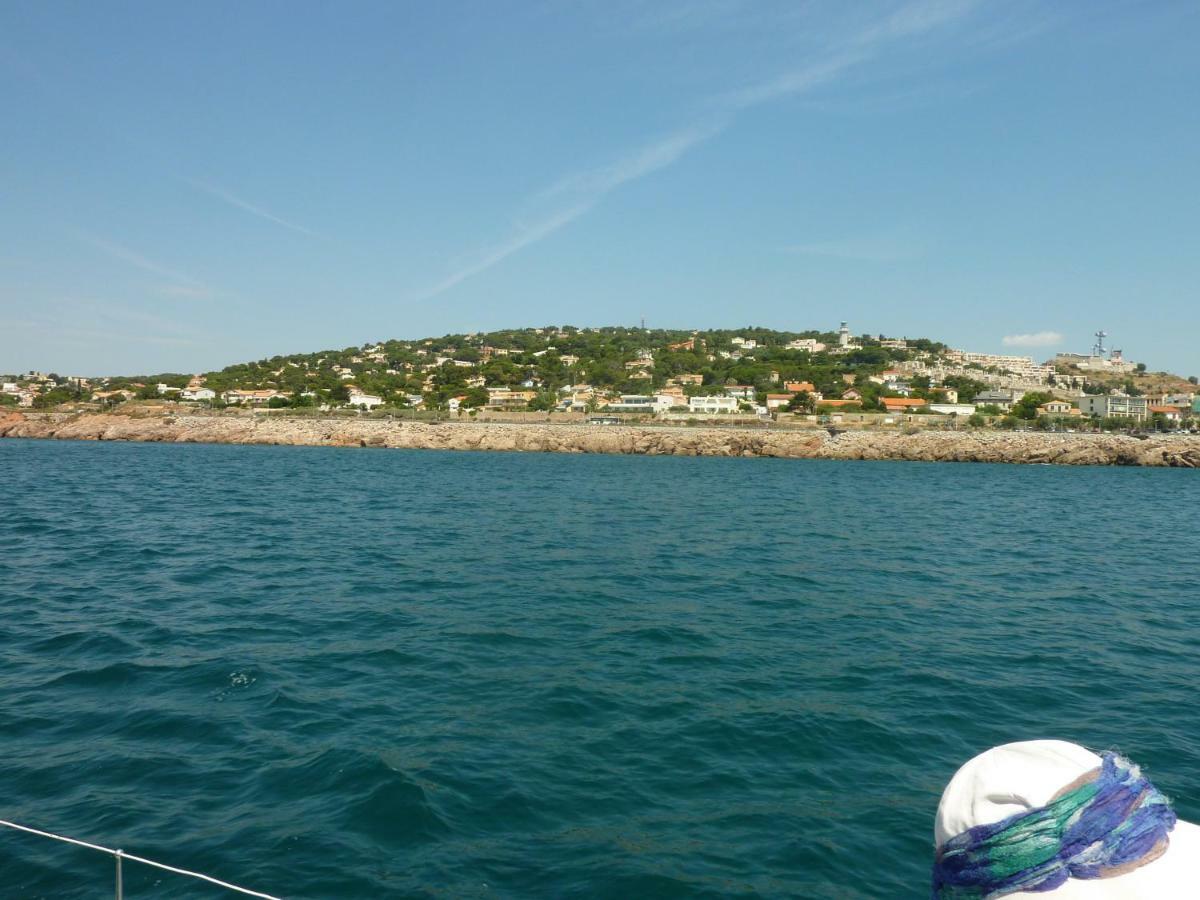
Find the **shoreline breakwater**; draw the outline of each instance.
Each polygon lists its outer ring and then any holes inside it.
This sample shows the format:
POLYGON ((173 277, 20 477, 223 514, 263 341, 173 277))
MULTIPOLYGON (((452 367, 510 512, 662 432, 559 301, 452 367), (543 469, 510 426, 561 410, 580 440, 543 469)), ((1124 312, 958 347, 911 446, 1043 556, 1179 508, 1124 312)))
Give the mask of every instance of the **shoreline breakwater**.
POLYGON ((70 414, 14 412, 0 415, 0 437, 49 439, 356 447, 695 456, 937 461, 1200 468, 1200 436, 1083 434, 975 430, 902 432, 898 431, 849 430, 835 434, 819 429, 792 430, 727 427, 454 422, 436 423, 364 418, 307 418, 265 415, 191 415, 171 413, 135 416, 107 413, 70 414))

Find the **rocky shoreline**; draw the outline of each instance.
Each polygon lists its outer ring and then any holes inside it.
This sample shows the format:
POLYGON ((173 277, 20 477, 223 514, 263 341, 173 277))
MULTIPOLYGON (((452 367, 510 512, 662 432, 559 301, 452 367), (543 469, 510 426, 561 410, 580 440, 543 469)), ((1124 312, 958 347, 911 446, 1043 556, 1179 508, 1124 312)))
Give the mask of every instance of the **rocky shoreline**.
POLYGON ((1086 465, 1114 465, 1200 468, 1200 435, 1154 435, 1144 438, 1123 435, 985 431, 981 430, 898 432, 859 429, 832 435, 822 430, 787 430, 717 427, 602 426, 579 424, 426 423, 368 419, 314 419, 271 415, 75 414, 15 412, 0 415, 0 437, 53 439, 396 448, 696 456, 937 461, 1086 465))

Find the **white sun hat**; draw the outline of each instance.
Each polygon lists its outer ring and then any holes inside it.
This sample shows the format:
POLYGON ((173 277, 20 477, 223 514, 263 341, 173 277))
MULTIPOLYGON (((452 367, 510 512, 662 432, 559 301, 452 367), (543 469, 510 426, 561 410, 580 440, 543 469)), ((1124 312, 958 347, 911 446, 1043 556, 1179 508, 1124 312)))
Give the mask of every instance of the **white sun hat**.
MULTIPOLYGON (((948 840, 976 826, 985 825, 1049 804, 1063 788, 1102 765, 1101 757, 1079 745, 1059 740, 1039 740, 1006 744, 983 752, 962 766, 947 785, 938 806, 934 831, 936 847, 939 851, 948 840)), ((1178 820, 1170 835, 1166 853, 1124 874, 1092 879, 1071 878, 1050 892, 1020 892, 1008 894, 1004 897, 1033 900, 1133 900, 1171 900, 1200 898, 1200 826, 1178 820)))

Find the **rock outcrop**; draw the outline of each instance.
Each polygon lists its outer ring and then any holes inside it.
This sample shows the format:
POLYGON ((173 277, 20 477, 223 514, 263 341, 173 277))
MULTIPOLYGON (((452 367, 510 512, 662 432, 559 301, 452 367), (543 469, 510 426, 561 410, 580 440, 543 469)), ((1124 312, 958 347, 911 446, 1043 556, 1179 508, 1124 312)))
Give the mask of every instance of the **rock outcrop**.
POLYGON ((1200 468, 1200 436, 1157 435, 1141 438, 1126 435, 983 431, 922 431, 910 434, 878 430, 847 431, 833 436, 820 429, 797 430, 714 427, 606 426, 571 424, 422 423, 378 419, 308 418, 274 415, 156 415, 23 413, 0 414, 0 437, 52 438, 57 439, 376 447, 387 448, 744 457, 760 457, 1153 466, 1200 468))

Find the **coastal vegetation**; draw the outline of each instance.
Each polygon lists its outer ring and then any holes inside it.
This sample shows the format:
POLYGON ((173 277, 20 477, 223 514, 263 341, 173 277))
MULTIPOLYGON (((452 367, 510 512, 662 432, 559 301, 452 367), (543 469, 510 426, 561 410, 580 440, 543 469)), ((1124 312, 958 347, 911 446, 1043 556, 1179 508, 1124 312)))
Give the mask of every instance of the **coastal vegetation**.
MULTIPOLYGON (((537 395, 526 404, 532 410, 554 408, 558 389, 581 382, 615 393, 642 393, 662 387, 678 375, 701 376, 683 389, 691 397, 733 384, 752 386, 759 400, 783 382, 810 382, 823 397, 838 396, 852 383, 862 395, 862 409, 882 409, 878 399, 888 393, 865 378, 922 353, 939 353, 946 345, 927 339, 908 339, 904 348, 882 346, 877 336, 855 336, 855 348, 840 352, 835 332, 790 332, 754 327, 732 330, 691 331, 616 327, 582 328, 566 325, 445 336, 408 341, 394 340, 316 352, 272 356, 199 374, 203 384, 219 395, 228 390, 274 390, 289 396, 289 406, 347 403, 351 387, 398 407, 412 406, 418 396, 427 407, 443 405, 452 397, 461 397, 464 408, 487 405, 487 388, 533 389, 537 395), (808 340, 822 349, 800 349, 792 344, 808 340)), ((154 399, 162 394, 158 384, 182 390, 198 376, 171 372, 110 377, 103 381, 106 391, 128 390, 135 399, 154 399)), ((66 380, 44 395, 41 408, 80 398, 84 395, 66 380)), ((959 378, 942 386, 958 388, 960 398, 984 387, 982 382, 959 378)), ((917 396, 937 397, 939 390, 917 379, 917 396)))
MULTIPOLYGON (((616 393, 637 394, 660 388, 679 375, 699 374, 702 380, 684 386, 685 395, 699 395, 730 383, 752 386, 762 396, 784 381, 810 382, 826 395, 846 389, 843 375, 872 375, 920 350, 940 350, 944 345, 925 340, 909 342, 913 350, 886 349, 867 336, 860 339, 863 348, 839 355, 788 348, 787 344, 805 338, 836 347, 836 334, 811 331, 794 333, 755 328, 698 332, 614 327, 584 329, 567 325, 472 334, 455 334, 415 341, 390 340, 377 344, 311 353, 281 356, 235 365, 205 375, 205 384, 219 392, 230 388, 275 389, 297 396, 312 391, 322 400, 335 402, 348 396, 347 382, 396 406, 409 406, 418 394, 428 406, 439 406, 460 395, 466 408, 487 405, 487 387, 533 390, 538 394, 526 405, 532 410, 554 408, 559 388, 583 382, 616 393), (736 338, 757 345, 747 350, 734 343, 736 338)), ((863 408, 878 408, 875 391, 868 387, 863 408)), ((175 386, 185 386, 187 376, 170 376, 175 386)))
MULTIPOLYGON (((870 415, 937 416, 968 427, 1063 428, 1079 423, 1079 398, 1115 393, 1128 397, 1173 397, 1180 415, 1149 412, 1141 417, 1149 427, 1167 431, 1194 416, 1195 385, 1177 376, 1146 372, 1144 364, 1120 373, 1081 373, 1070 365, 1056 367, 1026 358, 964 353, 933 339, 851 334, 844 324, 840 331, 784 331, 753 326, 738 329, 684 330, 560 325, 379 342, 315 352, 278 355, 200 373, 163 373, 95 378, 36 373, 5 377, 0 403, 44 410, 89 404, 108 410, 130 401, 184 401, 210 408, 249 406, 268 409, 450 412, 471 415, 485 408, 492 412, 671 412, 707 418, 716 413, 757 417, 870 415)), ((1092 417, 1093 427, 1109 416, 1092 417)))

